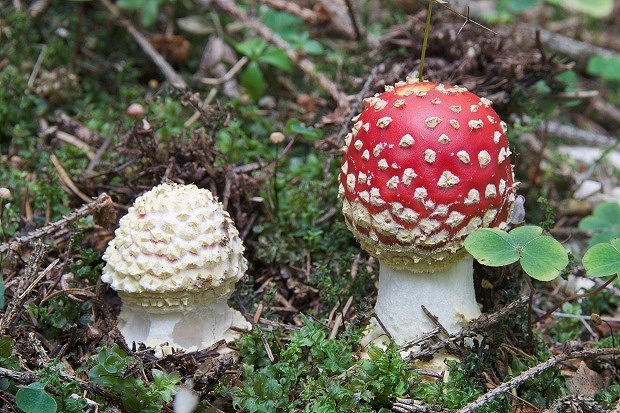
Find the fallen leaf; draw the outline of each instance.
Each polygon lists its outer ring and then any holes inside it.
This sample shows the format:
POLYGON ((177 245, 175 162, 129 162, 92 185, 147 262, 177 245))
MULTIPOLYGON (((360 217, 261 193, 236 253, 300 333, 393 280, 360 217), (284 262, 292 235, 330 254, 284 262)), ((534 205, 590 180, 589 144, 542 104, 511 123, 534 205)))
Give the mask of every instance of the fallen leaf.
POLYGON ((603 379, 601 375, 587 367, 586 363, 582 361, 574 375, 569 381, 569 388, 574 395, 580 395, 588 397, 591 397, 603 389, 603 379))

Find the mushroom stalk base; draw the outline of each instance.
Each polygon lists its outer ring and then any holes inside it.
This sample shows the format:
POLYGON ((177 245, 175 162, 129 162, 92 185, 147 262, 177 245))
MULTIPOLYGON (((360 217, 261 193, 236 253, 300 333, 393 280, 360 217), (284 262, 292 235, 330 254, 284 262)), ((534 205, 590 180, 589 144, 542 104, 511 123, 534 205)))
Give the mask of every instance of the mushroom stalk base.
POLYGON ((176 311, 163 312, 159 307, 149 311, 149 307, 136 308, 124 304, 121 309, 118 326, 127 344, 131 347, 133 343, 143 343, 149 347, 158 347, 167 344, 171 347, 181 350, 194 351, 206 348, 223 338, 228 342, 239 338, 240 334, 237 330, 250 330, 251 326, 241 313, 229 307, 226 299, 222 298, 214 302, 196 307, 190 310, 181 308, 176 311))
POLYGON ((380 264, 378 295, 375 310, 376 317, 382 322, 383 327, 373 318, 368 333, 362 340, 363 346, 371 342, 379 345, 390 340, 383 326, 397 345, 402 345, 431 331, 437 326, 422 310, 423 305, 450 334, 456 333, 467 324, 478 317, 481 313, 475 297, 473 278, 473 257, 467 256, 451 266, 431 272, 416 273, 404 270, 395 270, 384 264, 380 264))

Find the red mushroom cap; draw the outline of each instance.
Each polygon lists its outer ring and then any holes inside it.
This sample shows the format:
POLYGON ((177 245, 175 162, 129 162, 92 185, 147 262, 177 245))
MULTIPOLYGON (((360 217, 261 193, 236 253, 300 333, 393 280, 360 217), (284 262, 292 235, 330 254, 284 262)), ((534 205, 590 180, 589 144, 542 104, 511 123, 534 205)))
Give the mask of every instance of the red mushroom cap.
POLYGON ((489 99, 481 98, 461 87, 431 82, 408 81, 387 87, 385 92, 364 100, 365 109, 354 119, 354 127, 345 139, 345 150, 339 178, 339 196, 343 203, 343 212, 347 225, 367 252, 394 268, 416 271, 432 271, 442 264, 447 265, 466 254, 462 244, 468 234, 481 227, 506 228, 516 194, 505 124, 491 107, 489 99))

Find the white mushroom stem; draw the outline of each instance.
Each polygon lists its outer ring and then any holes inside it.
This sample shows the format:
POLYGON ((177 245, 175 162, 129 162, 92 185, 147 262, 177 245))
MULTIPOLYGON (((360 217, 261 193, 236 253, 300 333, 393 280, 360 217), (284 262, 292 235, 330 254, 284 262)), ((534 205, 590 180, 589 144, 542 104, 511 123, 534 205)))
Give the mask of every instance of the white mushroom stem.
MULTIPOLYGON (((401 345, 433 330, 436 326, 422 309, 423 305, 450 334, 456 333, 468 323, 478 317, 481 313, 475 297, 473 278, 473 258, 469 255, 450 266, 431 272, 413 272, 406 270, 396 270, 384 264, 380 264, 378 296, 375 308, 375 313, 396 344, 401 345)), ((382 328, 374 319, 367 340, 379 344, 390 340, 382 328)))
POLYGON ((187 350, 197 350, 196 343, 214 343, 222 339, 229 341, 234 340, 238 334, 236 330, 248 330, 249 324, 239 312, 230 308, 227 303, 226 296, 190 310, 180 307, 177 311, 161 310, 157 307, 139 307, 123 304, 119 318, 119 328, 127 343, 143 343, 149 347, 156 347, 166 343, 172 346, 179 346, 187 350))

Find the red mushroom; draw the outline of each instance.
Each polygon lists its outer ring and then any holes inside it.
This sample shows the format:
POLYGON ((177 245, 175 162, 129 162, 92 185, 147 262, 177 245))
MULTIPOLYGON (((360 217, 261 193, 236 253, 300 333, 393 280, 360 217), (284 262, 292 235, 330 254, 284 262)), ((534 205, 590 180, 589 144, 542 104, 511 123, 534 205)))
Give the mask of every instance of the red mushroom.
POLYGON ((339 193, 347 226, 352 231, 363 248, 380 262, 379 287, 375 312, 383 327, 374 322, 366 341, 379 343, 387 338, 383 328, 396 343, 401 345, 433 329, 435 325, 422 311, 421 306, 425 306, 451 334, 481 314, 474 294, 472 258, 463 247, 463 240, 471 232, 483 227, 507 228, 515 196, 515 187, 505 124, 491 107, 491 102, 457 86, 408 79, 393 86, 387 86, 385 92, 363 100, 365 109, 353 119, 354 127, 345 139, 345 154, 341 166, 339 193))

